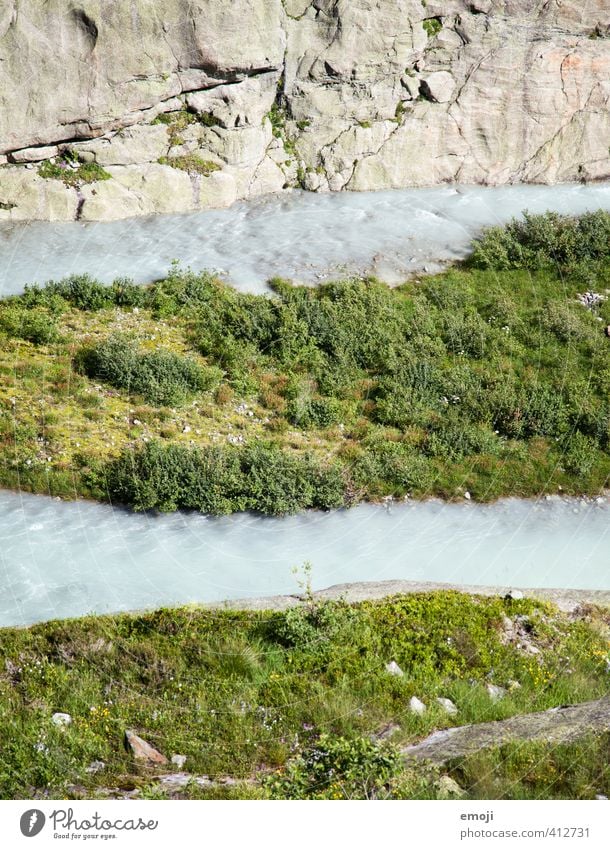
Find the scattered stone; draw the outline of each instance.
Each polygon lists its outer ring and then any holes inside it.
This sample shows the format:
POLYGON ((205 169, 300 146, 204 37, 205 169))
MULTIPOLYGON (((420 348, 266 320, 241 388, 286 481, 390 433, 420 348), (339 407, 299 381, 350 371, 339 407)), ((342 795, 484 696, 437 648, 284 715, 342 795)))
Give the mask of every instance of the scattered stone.
POLYGON ((443 709, 446 713, 453 716, 457 714, 458 710, 455 704, 450 699, 442 697, 437 697, 436 701, 443 709))
POLYGON ((190 426, 186 425, 185 425, 182 430, 183 433, 188 433, 192 430, 190 426))
POLYGON ((85 772, 89 774, 95 774, 105 769, 106 763, 100 760, 95 760, 85 768, 85 772))
POLYGON ((603 794, 596 794, 595 799, 598 800, 608 800, 608 796, 607 796, 603 794))
POLYGON ((387 664, 385 668, 388 673, 393 676, 402 677, 404 673, 400 666, 393 660, 387 664))
POLYGON ((507 682, 507 686, 509 691, 513 691, 521 688, 522 685, 517 681, 512 679, 507 682))
POLYGON ((467 795, 461 786, 449 775, 442 775, 435 784, 435 785, 439 799, 463 798, 467 795))
POLYGON ((171 758, 171 763, 177 766, 181 770, 184 766, 188 758, 184 755, 178 754, 173 754, 171 758))
POLYGON ((464 498, 467 500, 471 500, 471 495, 469 491, 466 491, 464 494, 464 498))
POLYGON ((600 305, 605 299, 604 295, 588 291, 577 296, 577 300, 587 309, 591 310, 600 305))
POLYGON ((70 714, 61 712, 57 712, 52 715, 51 720, 53 724, 57 727, 66 727, 72 723, 72 718, 70 714))
POLYGON ((505 595, 505 600, 522 600, 524 597, 524 593, 519 590, 511 590, 505 595))
POLYGON ((82 785, 78 784, 67 784, 67 791, 69 792, 70 796, 81 799, 85 799, 88 794, 87 788, 82 785))
POLYGON ((167 764, 167 758, 134 732, 128 729, 125 733, 125 740, 126 746, 130 749, 137 760, 142 760, 152 764, 167 764))
POLYGON ((489 683, 486 687, 487 692, 491 699, 494 703, 499 701, 503 699, 507 692, 505 688, 489 683))
POLYGON ((419 699, 414 695, 409 702, 409 708, 411 712, 416 714, 421 715, 425 713, 427 709, 425 704, 419 699))
POLYGON ((610 338, 610 325, 607 325, 605 328, 604 332, 606 336, 610 338))
POLYGON ((230 777, 219 777, 213 779, 205 775, 199 776, 184 772, 159 775, 155 780, 161 785, 171 790, 182 789, 190 783, 203 787, 230 786, 235 786, 241 784, 254 784, 255 780, 251 778, 237 779, 230 777))

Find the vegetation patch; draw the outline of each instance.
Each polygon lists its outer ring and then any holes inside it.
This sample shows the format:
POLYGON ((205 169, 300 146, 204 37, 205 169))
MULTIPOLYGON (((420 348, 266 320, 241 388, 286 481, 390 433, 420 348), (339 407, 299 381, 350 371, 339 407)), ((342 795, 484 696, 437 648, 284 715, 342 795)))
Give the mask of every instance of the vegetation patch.
MULTIPOLYGON (((0 629, 0 795, 4 798, 98 798, 134 796, 141 798, 444 798, 438 771, 402 763, 398 750, 438 729, 493 720, 597 698, 607 692, 608 612, 588 607, 568 616, 545 604, 526 599, 474 598, 454 592, 402 596, 354 605, 338 602, 317 603, 306 590, 304 604, 281 612, 240 612, 190 608, 45 623, 26 629, 0 629), (168 759, 167 765, 142 764, 124 746, 126 730, 137 733, 168 759), (505 637, 506 620, 528 628, 528 641, 538 650, 535 655, 505 637), (194 779, 177 787, 158 782, 158 775, 185 772, 194 779), (232 777, 238 783, 202 786, 194 780, 201 776, 232 777), (422 714, 408 707, 414 695, 426 706, 422 714), (450 699, 458 712, 450 715, 437 699, 450 699), (503 689, 502 699, 490 698, 489 683, 503 689), (187 758, 182 767, 168 762, 175 753, 187 758), (393 661, 402 675, 387 671, 393 661)), ((595 798, 596 793, 610 794, 607 735, 568 746, 521 745, 473 756, 445 767, 467 798, 595 798)))
POLYGON ((551 493, 599 495, 607 486, 610 474, 610 361, 604 328, 610 324, 610 259, 607 244, 608 215, 599 213, 575 219, 536 215, 483 234, 467 264, 390 289, 374 279, 348 279, 311 288, 273 279, 271 296, 241 294, 206 272, 197 274, 174 266, 166 278, 146 288, 121 278, 106 287, 85 274, 73 276, 0 302, 0 481, 5 485, 58 494, 109 497, 101 464, 110 463, 113 496, 143 509, 187 506, 219 512, 252 507, 274 513, 393 496, 490 499, 551 493), (126 464, 135 474, 152 475, 149 443, 156 443, 154 462, 165 468, 171 446, 189 447, 176 463, 184 464, 186 482, 213 460, 222 485, 225 463, 243 480, 222 499, 206 501, 191 483, 164 483, 156 495, 152 484, 118 482, 114 462, 126 464), (251 448, 256 442, 269 451, 269 500, 259 498, 251 471, 251 448), (321 469, 332 478, 332 496, 316 502, 311 493, 321 469), (291 493, 284 502, 274 491, 291 493), (184 485, 183 497, 172 489, 184 485))
POLYGON ((440 17, 432 17, 423 20, 422 23, 423 28, 429 38, 433 38, 441 31, 443 26, 440 17))
POLYGON ((217 374, 213 369, 205 370, 195 361, 178 355, 171 351, 158 350, 141 353, 137 344, 124 335, 116 334, 97 345, 80 350, 77 360, 83 371, 91 378, 97 378, 129 393, 143 396, 148 403, 160 405, 179 405, 186 402, 192 395, 210 388, 217 374))
POLYGON ((102 477, 104 488, 116 501, 133 506, 137 510, 161 510, 192 509, 215 515, 250 510, 273 515, 291 514, 307 508, 329 509, 344 506, 344 484, 339 464, 322 464, 311 455, 293 455, 273 445, 258 444, 240 450, 229 447, 190 448, 153 442, 134 452, 129 450, 106 468, 102 477))
POLYGON ((43 162, 38 169, 38 175, 45 179, 61 180, 66 186, 77 187, 81 185, 110 179, 111 175, 95 162, 79 163, 78 154, 66 151, 53 162, 49 160, 43 162))
POLYGON ((182 156, 168 157, 162 157, 158 160, 159 164, 168 165, 172 167, 186 172, 190 174, 199 174, 203 176, 208 176, 214 172, 221 170, 221 166, 212 161, 204 159, 196 154, 186 154, 182 156))

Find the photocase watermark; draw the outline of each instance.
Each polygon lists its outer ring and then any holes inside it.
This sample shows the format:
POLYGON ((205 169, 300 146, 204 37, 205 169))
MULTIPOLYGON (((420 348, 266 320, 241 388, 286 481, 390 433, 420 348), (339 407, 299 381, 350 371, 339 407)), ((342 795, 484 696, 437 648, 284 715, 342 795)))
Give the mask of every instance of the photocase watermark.
POLYGON ((39 834, 42 830, 45 824, 46 819, 45 815, 41 810, 35 809, 30 809, 23 813, 20 820, 20 828, 23 835, 27 837, 33 837, 39 834))
POLYGON ((20 819, 20 828, 23 835, 27 837, 33 837, 39 834, 44 827, 46 822, 52 827, 54 837, 58 839, 85 839, 100 838, 105 840, 115 838, 122 832, 145 831, 153 831, 157 829, 160 821, 152 819, 146 820, 140 817, 123 819, 105 817, 96 811, 91 815, 76 817, 72 808, 54 810, 46 816, 40 809, 31 809, 24 812, 20 819))

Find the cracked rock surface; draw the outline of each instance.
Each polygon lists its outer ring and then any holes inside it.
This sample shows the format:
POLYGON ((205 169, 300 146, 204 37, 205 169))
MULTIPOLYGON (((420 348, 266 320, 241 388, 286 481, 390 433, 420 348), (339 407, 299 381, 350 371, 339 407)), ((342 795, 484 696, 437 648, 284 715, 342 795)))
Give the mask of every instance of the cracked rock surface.
POLYGON ((491 184, 605 179, 610 176, 610 9, 607 0, 549 2, 520 0, 390 0, 167 0, 152 5, 148 0, 47 0, 6 0, 0 12, 0 220, 65 219, 102 220, 162 212, 192 211, 299 186, 315 191, 372 190, 453 182, 491 184), (111 178, 76 187, 39 174, 40 163, 61 162, 66 153, 104 168, 111 178))

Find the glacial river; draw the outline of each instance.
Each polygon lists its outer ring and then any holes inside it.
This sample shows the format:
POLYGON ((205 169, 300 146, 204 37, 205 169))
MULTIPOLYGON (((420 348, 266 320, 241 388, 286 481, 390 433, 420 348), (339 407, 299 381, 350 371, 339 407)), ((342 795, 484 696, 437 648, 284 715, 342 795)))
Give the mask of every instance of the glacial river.
MULTIPOLYGON (((363 505, 351 510, 278 519, 241 515, 218 519, 198 515, 138 516, 112 507, 82 502, 66 503, 46 497, 0 492, 0 626, 25 624, 55 618, 186 603, 298 592, 292 569, 311 561, 315 589, 346 582, 396 579, 523 587, 610 589, 610 504, 557 499, 533 502, 510 499, 494 505, 423 503, 363 505)), ((196 269, 211 268, 222 272, 235 287, 264 292, 266 279, 277 274, 312 283, 349 271, 373 271, 391 283, 420 268, 432 268, 465 255, 472 238, 483 226, 503 222, 524 210, 571 212, 610 207, 610 184, 587 186, 518 186, 498 188, 450 187, 364 194, 314 195, 298 192, 202 213, 95 224, 63 223, 0 226, 0 295, 20 291, 26 284, 86 271, 107 282, 123 274, 143 283, 164 274, 173 258, 196 269)))
POLYGON ((243 514, 214 519, 197 514, 144 515, 86 502, 63 502, 46 497, 0 492, 0 626, 25 624, 45 619, 176 604, 300 592, 293 569, 310 561, 314 590, 345 582, 398 579, 482 585, 610 589, 610 503, 554 498, 534 502, 509 499, 493 505, 430 502, 369 505, 328 513, 314 512, 278 519, 243 514))
POLYGON ((73 273, 88 272, 107 283, 119 276, 129 276, 137 282, 148 282, 165 274, 174 258, 196 270, 213 269, 222 273, 236 288, 262 292, 269 277, 283 276, 304 282, 315 282, 350 272, 373 272, 388 282, 397 283, 408 274, 424 268, 436 269, 446 262, 465 257, 474 236, 485 226, 502 223, 526 210, 539 213, 549 209, 569 214, 602 208, 610 210, 610 183, 588 185, 480 187, 447 187, 366 193, 312 194, 298 191, 237 204, 228 209, 179 215, 139 218, 107 223, 82 223, 76 222, 0 225, 0 294, 18 293, 26 283, 43 282, 73 273))

